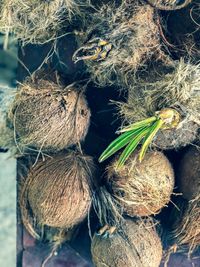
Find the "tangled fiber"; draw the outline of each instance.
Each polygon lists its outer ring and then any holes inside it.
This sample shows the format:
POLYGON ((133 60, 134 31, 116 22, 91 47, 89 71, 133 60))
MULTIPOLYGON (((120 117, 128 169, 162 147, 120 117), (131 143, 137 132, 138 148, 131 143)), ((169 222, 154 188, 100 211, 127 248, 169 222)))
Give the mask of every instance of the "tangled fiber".
POLYGON ((101 267, 105 266, 114 267, 122 267, 126 266, 133 267, 159 267, 162 255, 162 247, 161 242, 154 228, 153 224, 150 220, 146 222, 141 220, 137 221, 133 221, 129 219, 127 219, 122 227, 122 230, 115 233, 110 237, 106 238, 100 235, 94 235, 91 248, 93 261, 96 267, 101 267))
POLYGON ((123 208, 124 212, 130 216, 147 216, 158 213, 170 200, 171 195, 173 191, 174 183, 174 173, 172 167, 170 163, 163 153, 159 152, 148 152, 142 162, 140 163, 138 159, 138 152, 134 152, 131 156, 123 166, 117 169, 117 158, 113 161, 107 169, 107 180, 106 182, 108 189, 115 199, 117 199, 123 208))
POLYGON ((182 4, 182 0, 180 5, 179 2, 180 1, 174 0, 147 0, 148 3, 158 9, 163 10, 177 10, 185 7, 193 1, 191 0, 184 0, 182 4))
POLYGON ((27 177, 21 186, 19 198, 23 223, 26 228, 34 237, 39 238, 39 236, 35 229, 37 225, 42 226, 48 226, 63 229, 70 229, 75 225, 83 221, 87 215, 90 208, 92 198, 94 166, 92 158, 81 154, 75 151, 67 151, 45 160, 46 161, 39 160, 30 170, 27 177))
POLYGON ((193 142, 197 138, 198 130, 200 123, 200 96, 199 92, 200 84, 200 65, 193 65, 189 63, 186 63, 180 60, 170 67, 163 67, 163 65, 150 68, 148 74, 145 72, 141 72, 134 85, 129 89, 129 93, 127 103, 119 104, 119 113, 123 116, 125 124, 130 124, 155 115, 155 112, 167 108, 174 108, 181 114, 181 120, 178 127, 170 129, 164 129, 158 132, 154 140, 154 145, 155 145, 163 149, 169 149, 178 148, 193 142))
POLYGON ((19 39, 21 40, 23 44, 29 43, 38 44, 43 44, 52 40, 62 34, 61 31, 64 22, 71 20, 73 15, 80 13, 80 5, 79 1, 69 0, 50 0, 46 1, 42 0, 2 0, 2 6, 0 10, 0 31, 7 34, 12 33, 19 39))
POLYGON ((64 88, 60 85, 50 81, 40 79, 35 81, 29 79, 19 86, 19 90, 12 105, 9 117, 12 121, 15 129, 16 141, 19 147, 33 147, 34 149, 48 151, 58 151, 77 143, 84 139, 87 133, 90 120, 90 112, 82 89, 71 86, 64 88))
POLYGON ((134 79, 134 74, 141 65, 154 55, 160 58, 164 57, 164 56, 161 50, 160 39, 160 34, 157 16, 154 8, 147 4, 137 1, 125 0, 120 6, 110 5, 103 5, 100 10, 93 14, 89 22, 85 40, 80 47, 75 53, 73 57, 75 61, 84 60, 91 77, 91 79, 101 85, 110 84, 120 84, 124 85, 131 84, 134 79))

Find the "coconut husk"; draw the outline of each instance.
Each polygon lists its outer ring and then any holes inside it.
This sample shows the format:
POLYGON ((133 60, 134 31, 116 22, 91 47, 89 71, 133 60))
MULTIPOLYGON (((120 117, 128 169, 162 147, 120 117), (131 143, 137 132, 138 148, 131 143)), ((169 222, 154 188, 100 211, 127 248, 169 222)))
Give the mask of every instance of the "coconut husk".
POLYGON ((184 210, 180 219, 173 227, 172 236, 177 250, 186 252, 190 255, 191 254, 199 247, 200 243, 200 223, 199 225, 200 219, 200 196, 199 194, 196 198, 190 201, 185 205, 184 210))
POLYGON ((177 173, 177 178, 178 188, 181 193, 182 193, 184 198, 188 200, 191 200, 197 197, 200 193, 200 152, 199 148, 192 146, 187 149, 187 150, 184 154, 179 164, 179 167, 177 173))
POLYGON ((91 249, 93 261, 96 267, 101 267, 105 266, 114 267, 122 267, 126 266, 133 267, 159 267, 162 255, 162 247, 161 242, 155 230, 152 222, 134 221, 127 219, 124 224, 121 231, 114 233, 111 237, 107 238, 103 236, 99 235, 94 235, 92 242, 91 249))
POLYGON ((90 112, 83 91, 73 86, 69 86, 65 88, 60 85, 50 81, 40 79, 33 81, 29 79, 27 81, 19 86, 19 90, 12 105, 9 117, 13 123, 15 131, 16 141, 19 147, 27 148, 32 147, 37 150, 52 152, 61 150, 74 144, 78 143, 84 139, 88 130, 90 119, 90 112))
POLYGON ((181 117, 180 122, 176 128, 160 130, 155 137, 153 142, 155 146, 164 149, 178 148, 191 143, 197 138, 198 130, 200 123, 200 96, 199 92, 200 84, 200 65, 193 65, 189 63, 186 63, 181 60, 170 67, 164 67, 163 64, 150 68, 148 74, 145 72, 141 72, 139 77, 133 86, 129 88, 129 93, 127 103, 119 104, 119 112, 124 118, 124 124, 130 124, 155 115, 155 112, 167 108, 173 108, 179 112, 181 117))
POLYGON ((80 48, 75 53, 73 57, 75 62, 82 59, 84 60, 92 80, 102 86, 106 84, 111 84, 124 85, 131 84, 134 79, 135 72, 150 58, 154 55, 161 58, 165 58, 161 52, 160 35, 157 16, 155 10, 150 5, 142 3, 139 1, 132 1, 126 0, 119 6, 108 4, 110 5, 103 5, 91 18, 88 25, 85 40, 80 43, 80 48), (91 52, 95 54, 98 50, 100 47, 100 51, 96 59, 91 57, 91 52), (107 43, 105 46, 99 46, 102 41, 107 43))
POLYGON ((182 1, 181 4, 180 4, 176 2, 180 2, 176 0, 147 0, 148 3, 158 9, 163 10, 169 11, 170 10, 177 10, 185 7, 193 1, 191 0, 184 0, 182 4, 182 1))
POLYGON ((75 151, 68 151, 56 155, 43 161, 41 159, 31 168, 25 181, 22 183, 19 195, 19 201, 23 223, 30 234, 36 238, 40 238, 40 235, 36 231, 37 227, 41 228, 45 226, 48 226, 61 229, 70 229, 84 220, 88 213, 90 208, 92 199, 93 181, 94 167, 92 159, 75 151))
POLYGON ((158 213, 170 200, 171 195, 173 191, 174 183, 174 173, 172 167, 170 163, 163 153, 159 152, 155 152, 151 151, 153 152, 148 152, 142 162, 140 163, 138 159, 138 152, 133 153, 127 161, 122 167, 118 168, 117 165, 118 157, 113 161, 107 169, 107 179, 106 183, 109 191, 113 196, 120 204, 123 208, 123 210, 127 215, 132 216, 147 216, 158 213))
POLYGON ((58 37, 63 34, 61 31, 64 23, 69 22, 72 18, 74 14, 80 14, 80 5, 79 1, 69 0, 52 0, 48 1, 38 0, 3 0, 2 5, 0 16, 0 31, 7 34, 12 33, 16 36, 16 38, 21 40, 23 44, 31 43, 34 44, 43 44, 52 40, 54 40, 58 37))
POLYGON ((14 131, 13 126, 8 119, 8 114, 7 114, 9 110, 9 106, 12 102, 16 93, 15 90, 15 89, 1 86, 0 91, 0 147, 4 149, 10 149, 11 153, 14 154, 15 154, 16 150, 16 147, 14 137, 14 131))

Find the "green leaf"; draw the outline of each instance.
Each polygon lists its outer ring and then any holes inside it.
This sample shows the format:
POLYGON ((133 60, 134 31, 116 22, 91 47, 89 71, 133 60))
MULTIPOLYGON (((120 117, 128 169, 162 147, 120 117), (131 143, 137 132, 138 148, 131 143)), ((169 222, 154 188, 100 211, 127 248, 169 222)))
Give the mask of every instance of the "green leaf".
POLYGON ((105 160, 109 157, 111 156, 119 150, 128 144, 132 139, 137 134, 139 130, 144 129, 142 128, 134 130, 124 133, 115 139, 106 149, 101 155, 99 159, 99 162, 101 162, 105 160))
POLYGON ((155 117, 151 117, 147 119, 134 123, 127 127, 126 127, 119 131, 121 133, 126 132, 128 131, 137 129, 143 127, 147 126, 152 123, 156 121, 157 119, 157 117, 153 116, 155 117))
POLYGON ((147 150, 154 137, 158 131, 159 131, 162 126, 164 122, 160 119, 161 120, 157 120, 150 128, 148 133, 143 142, 143 143, 140 153, 139 157, 140 163, 144 157, 147 150))
POLYGON ((136 148, 142 139, 148 132, 149 131, 148 127, 146 128, 141 129, 137 135, 135 137, 127 146, 121 155, 118 161, 117 167, 119 168, 120 167, 123 165, 130 155, 136 148))

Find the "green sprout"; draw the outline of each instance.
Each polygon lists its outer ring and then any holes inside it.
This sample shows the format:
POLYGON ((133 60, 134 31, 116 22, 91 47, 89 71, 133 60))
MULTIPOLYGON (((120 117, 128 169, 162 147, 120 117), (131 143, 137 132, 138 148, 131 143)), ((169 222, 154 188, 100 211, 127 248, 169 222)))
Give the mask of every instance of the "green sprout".
POLYGON ((167 108, 155 113, 155 116, 146 119, 139 122, 134 123, 127 127, 126 127, 118 132, 122 134, 114 140, 106 149, 101 155, 99 159, 99 163, 105 160, 111 156, 124 147, 126 147, 122 153, 119 158, 117 166, 118 168, 124 165, 125 162, 128 158, 135 150, 140 143, 142 144, 139 156, 140 163, 143 159, 149 146, 159 130, 162 129, 169 129, 177 127, 180 121, 180 114, 175 110, 171 108, 167 108))

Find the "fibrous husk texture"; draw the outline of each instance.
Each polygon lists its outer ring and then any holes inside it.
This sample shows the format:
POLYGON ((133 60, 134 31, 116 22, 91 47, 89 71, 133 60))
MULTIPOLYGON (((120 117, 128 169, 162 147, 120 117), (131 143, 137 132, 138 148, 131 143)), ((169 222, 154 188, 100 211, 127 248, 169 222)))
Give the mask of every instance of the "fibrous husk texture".
POLYGON ((123 1, 122 5, 118 7, 110 5, 104 5, 96 14, 92 14, 91 25, 88 25, 88 36, 91 40, 95 38, 100 38, 106 41, 112 45, 112 49, 108 54, 106 58, 100 61, 93 61, 87 60, 86 63, 92 79, 101 85, 116 83, 125 85, 130 83, 134 78, 134 74, 141 65, 154 54, 160 54, 160 42, 159 29, 157 25, 155 11, 149 4, 141 4, 137 1, 123 1))
POLYGON ((180 250, 186 250, 191 254, 194 250, 198 248, 200 244, 200 223, 199 225, 200 219, 200 195, 199 195, 194 199, 190 201, 189 201, 182 215, 181 219, 175 226, 173 232, 173 237, 175 240, 176 244, 180 250))
POLYGON ((34 81, 28 80, 23 84, 20 85, 19 91, 15 98, 14 102, 11 108, 10 117, 13 122, 16 134, 16 140, 19 147, 33 147, 34 149, 48 151, 58 151, 77 143, 85 138, 88 129, 90 118, 90 111, 87 105, 87 102, 84 96, 83 91, 70 86, 65 88, 53 82, 39 79, 34 81))
POLYGON ((177 173, 177 178, 178 188, 181 193, 182 193, 184 198, 188 200, 191 200, 195 198, 199 195, 200 195, 200 149, 196 147, 189 147, 181 159, 177 173))
POLYGON ((107 238, 97 235, 94 236, 92 242, 92 249, 91 247, 93 261, 96 267, 123 267, 127 266, 132 267, 159 267, 162 255, 162 247, 161 242, 151 222, 138 221, 134 221, 127 219, 124 224, 121 232, 115 232, 112 237, 107 238))
POLYGON ((173 129, 160 131, 154 140, 154 144, 164 149, 168 149, 177 148, 193 142, 197 136, 197 132, 200 124, 200 95, 199 91, 200 85, 200 65, 193 65, 189 63, 186 63, 181 60, 170 67, 164 67, 161 65, 157 67, 153 67, 147 72, 141 72, 134 85, 129 88, 129 93, 127 103, 121 104, 120 107, 120 113, 124 118, 126 123, 130 124, 134 122, 142 120, 149 117, 154 116, 155 112, 169 107, 174 108, 181 113, 181 122, 177 128, 173 129))
POLYGON ((158 9, 165 10, 175 10, 180 9, 185 7, 189 4, 190 4, 192 0, 186 0, 180 1, 180 4, 179 1, 175 0, 147 0, 147 2, 158 9))
POLYGON ((148 152, 142 162, 140 163, 138 159, 138 152, 134 152, 124 165, 123 167, 117 168, 117 157, 107 169, 107 181, 106 181, 108 189, 110 192, 123 208, 124 212, 130 216, 147 216, 158 213, 170 200, 171 195, 173 191, 174 183, 174 173, 172 167, 170 163, 163 153, 159 152, 148 152))
POLYGON ((73 14, 79 12, 79 2, 72 0, 50 0, 46 1, 42 0, 3 0, 1 9, 0 18, 0 31, 4 33, 12 33, 25 44, 27 43, 42 44, 54 39, 62 33, 60 31, 64 22, 71 19, 73 14))
POLYGON ((74 151, 67 151, 45 160, 46 161, 39 160, 30 170, 27 177, 21 187, 20 194, 20 205, 23 223, 27 229, 33 236, 37 237, 37 234, 34 229, 34 221, 39 225, 45 225, 53 227, 70 229, 70 228, 84 220, 88 213, 91 204, 94 176, 94 166, 91 158, 74 151))
POLYGON ((11 149, 14 154, 16 152, 16 148, 14 138, 14 130, 12 124, 13 123, 10 123, 8 119, 8 115, 9 107, 13 100, 16 92, 15 93, 15 89, 6 87, 0 87, 0 147, 6 149, 11 149))

